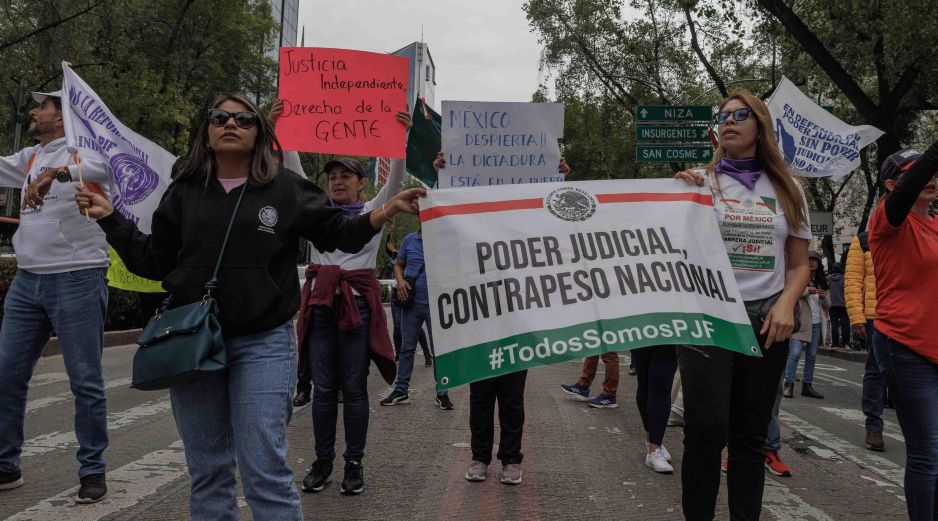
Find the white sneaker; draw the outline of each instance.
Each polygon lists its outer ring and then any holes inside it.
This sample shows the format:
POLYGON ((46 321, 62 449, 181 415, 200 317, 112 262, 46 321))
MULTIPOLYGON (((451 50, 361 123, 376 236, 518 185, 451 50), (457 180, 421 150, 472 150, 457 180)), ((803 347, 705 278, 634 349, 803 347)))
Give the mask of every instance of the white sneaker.
MULTIPOLYGON (((660 449, 664 457, 667 462, 671 462, 672 458, 670 454, 666 448, 662 445, 661 444, 660 449)), ((650 443, 646 441, 646 450, 650 445, 650 443)))
POLYGON ((665 458, 660 447, 651 453, 647 453, 645 464, 656 472, 665 474, 669 474, 673 473, 673 468, 665 458))

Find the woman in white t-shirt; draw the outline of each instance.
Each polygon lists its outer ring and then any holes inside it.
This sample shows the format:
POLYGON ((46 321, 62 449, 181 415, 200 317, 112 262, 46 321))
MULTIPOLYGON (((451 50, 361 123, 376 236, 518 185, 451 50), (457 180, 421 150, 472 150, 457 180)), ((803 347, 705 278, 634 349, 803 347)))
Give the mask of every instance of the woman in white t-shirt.
POLYGON ((702 171, 684 171, 674 176, 700 186, 709 185, 714 195, 714 210, 738 285, 763 352, 761 357, 748 356, 716 347, 679 347, 678 356, 685 401, 685 448, 682 464, 682 506, 686 520, 713 520, 720 483, 721 450, 728 445, 728 499, 731 520, 759 519, 764 485, 765 438, 780 380, 787 361, 788 342, 795 325, 794 309, 808 282, 808 244, 811 237, 804 196, 778 149, 770 113, 762 100, 744 91, 736 91, 721 103, 715 119, 720 137, 713 161, 702 171))

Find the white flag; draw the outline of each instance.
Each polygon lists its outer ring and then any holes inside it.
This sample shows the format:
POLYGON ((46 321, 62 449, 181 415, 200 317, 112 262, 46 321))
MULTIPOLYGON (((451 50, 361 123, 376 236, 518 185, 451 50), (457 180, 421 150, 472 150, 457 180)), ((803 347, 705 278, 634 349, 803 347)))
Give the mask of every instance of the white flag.
POLYGON ((93 89, 72 70, 67 62, 62 62, 63 76, 62 110, 67 148, 81 158, 93 157, 111 166, 114 177, 111 184, 112 204, 121 214, 135 222, 142 232, 149 233, 153 214, 171 180, 171 171, 176 158, 171 153, 125 126, 113 115, 93 89))
POLYGON ((881 136, 884 132, 870 125, 852 126, 840 120, 810 99, 789 80, 783 76, 781 81, 767 102, 772 118, 779 146, 786 161, 792 165, 795 174, 807 177, 823 177, 840 178, 859 167, 861 150, 881 136))

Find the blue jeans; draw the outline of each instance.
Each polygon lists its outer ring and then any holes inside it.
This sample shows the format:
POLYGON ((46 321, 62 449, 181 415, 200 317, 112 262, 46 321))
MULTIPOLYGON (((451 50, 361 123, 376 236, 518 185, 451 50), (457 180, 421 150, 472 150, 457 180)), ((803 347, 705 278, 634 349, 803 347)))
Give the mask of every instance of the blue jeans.
POLYGON ((349 331, 340 331, 338 325, 342 298, 337 296, 332 306, 316 306, 312 313, 308 352, 313 384, 312 413, 316 458, 331 461, 335 459, 336 426, 338 409, 338 392, 342 390, 346 448, 344 456, 346 460, 361 461, 365 448, 369 417, 367 382, 370 361, 369 332, 371 313, 366 298, 356 297, 356 304, 362 320, 362 325, 349 331))
POLYGON ((866 418, 865 423, 865 428, 870 431, 883 432, 882 414, 884 409, 885 396, 886 390, 885 367, 888 363, 888 352, 880 353, 875 347, 873 321, 868 321, 866 325, 866 335, 865 342, 868 353, 862 383, 862 398, 861 407, 866 418))
MULTIPOLYGON (((402 331, 403 343, 399 359, 397 379, 395 383, 395 390, 404 393, 408 393, 410 380, 413 371, 414 357, 420 329, 425 323, 429 342, 432 355, 434 348, 431 321, 430 309, 428 304, 419 304, 413 303, 410 308, 402 310, 402 331)), ((441 388, 437 382, 437 396, 447 395, 447 391, 441 388)), ((436 375, 436 364, 434 364, 434 375, 436 375)))
POLYGON ((0 472, 11 472, 20 468, 20 457, 24 436, 24 422, 28 384, 52 330, 58 335, 71 390, 75 398, 74 428, 78 445, 79 477, 105 472, 106 464, 102 456, 108 444, 106 398, 101 364, 104 322, 106 315, 108 295, 104 268, 93 268, 55 274, 40 275, 19 269, 6 295, 2 325, 0 329, 0 472))
MULTIPOLYGON (((392 335, 395 357, 399 359, 402 342, 402 333, 401 320, 403 310, 399 303, 396 290, 393 287, 390 293, 391 311, 393 326, 393 333, 392 335)), ((419 332, 418 341, 421 348, 425 359, 429 360, 433 357, 429 349, 426 335, 421 327, 419 332)))
POLYGON ((820 342, 821 330, 821 324, 812 324, 812 330, 811 341, 807 342, 791 339, 790 344, 788 358, 788 362, 785 374, 785 382, 790 383, 795 382, 798 363, 802 350, 804 350, 805 356, 805 360, 803 378, 803 383, 808 384, 812 384, 817 353, 820 342))
POLYGON ((898 419, 906 444, 905 496, 910 521, 933 521, 937 518, 936 501, 938 497, 938 365, 906 347, 876 331, 874 341, 888 352, 889 379, 891 388, 895 390, 894 402, 898 419))
POLYGON ((783 395, 783 380, 780 378, 774 404, 771 421, 770 421, 765 442, 765 451, 779 451, 781 448, 781 438, 779 416, 779 410, 783 395))
POLYGON ((288 447, 287 428, 292 412, 292 393, 296 375, 296 342, 292 322, 261 333, 226 339, 228 369, 170 389, 173 414, 179 434, 183 442, 191 481, 189 504, 191 519, 199 521, 232 521, 238 518, 235 469, 239 468, 245 497, 255 519, 299 521, 303 519, 299 498, 293 483, 293 473, 286 460, 288 447))

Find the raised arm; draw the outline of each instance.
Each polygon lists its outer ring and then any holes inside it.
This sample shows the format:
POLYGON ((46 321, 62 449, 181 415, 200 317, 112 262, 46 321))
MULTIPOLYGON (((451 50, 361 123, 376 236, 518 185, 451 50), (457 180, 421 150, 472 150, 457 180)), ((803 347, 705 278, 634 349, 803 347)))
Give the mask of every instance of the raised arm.
POLYGON ((905 220, 915 203, 919 195, 938 170, 938 141, 935 141, 926 151, 897 181, 893 189, 884 199, 886 220, 894 227, 899 227, 905 220))
POLYGON ((25 179, 30 158, 35 152, 35 147, 31 147, 19 151, 9 156, 0 157, 0 186, 7 187, 22 188, 25 179))
POLYGON ((130 271, 139 276, 155 280, 162 280, 175 269, 181 244, 181 225, 179 217, 181 209, 176 206, 172 185, 167 191, 153 215, 152 234, 145 234, 138 229, 135 223, 114 210, 106 198, 94 192, 79 190, 76 194, 76 200, 80 209, 87 212, 90 217, 95 218, 106 235, 107 241, 115 250, 130 271))

